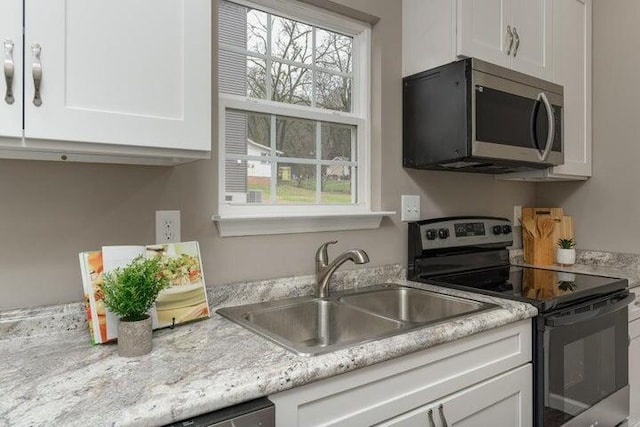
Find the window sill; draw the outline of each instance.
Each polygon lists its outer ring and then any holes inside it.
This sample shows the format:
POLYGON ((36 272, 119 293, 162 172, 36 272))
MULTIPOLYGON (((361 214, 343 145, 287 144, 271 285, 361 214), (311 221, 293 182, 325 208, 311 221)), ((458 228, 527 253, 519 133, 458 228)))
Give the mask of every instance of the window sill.
POLYGON ((316 232, 373 229, 379 228, 383 217, 396 214, 392 211, 382 211, 378 212, 337 213, 321 214, 247 215, 214 215, 212 219, 216 224, 221 237, 262 235, 304 233, 316 232))

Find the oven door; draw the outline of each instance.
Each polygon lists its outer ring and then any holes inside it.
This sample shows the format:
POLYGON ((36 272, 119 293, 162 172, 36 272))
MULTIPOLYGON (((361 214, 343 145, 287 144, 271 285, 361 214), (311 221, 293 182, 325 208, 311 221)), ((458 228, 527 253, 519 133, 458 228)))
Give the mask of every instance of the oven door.
POLYGON ((628 316, 627 305, 635 298, 627 291, 586 303, 544 316, 543 357, 541 361, 544 365, 542 382, 544 389, 543 409, 544 427, 597 425, 602 426, 614 426, 625 420, 629 413, 628 366, 628 316))
POLYGON ((562 136, 563 96, 558 94, 482 72, 474 72, 472 99, 473 106, 472 117, 473 133, 472 156, 479 157, 504 159, 549 165, 558 165, 564 163, 562 136))

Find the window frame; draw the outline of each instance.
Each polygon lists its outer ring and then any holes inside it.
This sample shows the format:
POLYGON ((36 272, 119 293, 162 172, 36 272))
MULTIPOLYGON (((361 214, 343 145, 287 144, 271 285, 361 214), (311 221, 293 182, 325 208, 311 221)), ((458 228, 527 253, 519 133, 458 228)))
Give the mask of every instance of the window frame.
POLYGON ((370 25, 314 6, 295 1, 269 0, 226 0, 234 3, 349 36, 353 38, 352 89, 352 112, 345 112, 307 106, 281 103, 264 99, 257 99, 246 96, 226 94, 218 91, 219 102, 218 119, 218 215, 214 216, 215 220, 239 218, 272 218, 276 216, 314 217, 342 215, 366 215, 371 213, 371 138, 370 109, 371 29, 370 25), (250 113, 259 113, 356 126, 356 158, 347 163, 357 164, 356 187, 357 203, 345 205, 319 204, 230 204, 225 201, 226 187, 225 165, 226 157, 226 137, 225 127, 227 110, 235 110, 250 113))

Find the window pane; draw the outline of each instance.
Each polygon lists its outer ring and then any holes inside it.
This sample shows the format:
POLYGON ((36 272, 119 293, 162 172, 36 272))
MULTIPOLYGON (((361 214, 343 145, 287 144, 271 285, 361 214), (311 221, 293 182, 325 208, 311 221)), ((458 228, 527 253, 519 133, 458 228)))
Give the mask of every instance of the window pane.
POLYGON ((329 160, 350 161, 355 151, 355 126, 350 126, 328 123, 321 124, 321 148, 323 160, 329 160))
POLYGON ((315 136, 316 122, 307 120, 284 117, 277 117, 276 122, 276 141, 277 155, 283 157, 308 158, 316 158, 316 145, 315 136))
POLYGON ((340 111, 351 112, 352 79, 326 73, 318 72, 316 75, 316 105, 323 108, 340 111))
POLYGON ((235 204, 268 204, 270 201, 271 165, 269 162, 237 160, 227 160, 225 163, 225 202, 235 204))
POLYGON ((316 165, 309 165, 286 163, 277 163, 277 170, 278 177, 277 184, 277 204, 314 204, 317 202, 316 189, 316 165))
POLYGON ((341 72, 351 74, 352 70, 352 53, 353 41, 351 37, 346 36, 325 30, 316 29, 316 62, 317 66, 322 67, 341 72))
POLYGON ((266 154, 270 154, 270 115, 255 113, 249 113, 233 110, 227 110, 225 120, 225 150, 227 154, 245 154, 259 156, 266 154))
POLYGON ((252 98, 266 99, 266 62, 261 59, 253 57, 246 57, 245 55, 221 50, 219 54, 219 65, 218 70, 219 88, 220 92, 228 94, 254 97, 252 98))
POLYGON ((288 60, 311 65, 313 56, 312 49, 312 26, 288 19, 276 16, 272 16, 272 55, 288 60))
POLYGON ((265 55, 267 54, 267 13, 253 9, 249 9, 246 16, 247 24, 246 23, 247 34, 246 32, 247 41, 246 46, 247 50, 265 55))
POLYGON ((290 104, 307 105, 311 105, 312 79, 312 73, 309 69, 293 66, 273 60, 271 68, 272 81, 274 84, 272 100, 290 104))
POLYGON ((321 203, 326 204, 352 204, 352 185, 354 189, 355 187, 353 178, 354 176, 355 167, 332 165, 330 166, 322 166, 321 183, 322 181, 321 203))

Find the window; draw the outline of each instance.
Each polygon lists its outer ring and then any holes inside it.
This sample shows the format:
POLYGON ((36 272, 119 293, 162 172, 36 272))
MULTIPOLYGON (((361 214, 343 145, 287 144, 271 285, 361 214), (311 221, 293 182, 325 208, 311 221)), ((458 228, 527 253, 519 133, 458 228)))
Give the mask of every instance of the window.
POLYGON ((368 25, 300 3, 271 0, 260 0, 255 2, 219 0, 219 64, 220 134, 219 151, 220 165, 219 216, 247 215, 256 217, 283 214, 307 215, 370 212, 369 181, 369 70, 370 30, 368 25))

